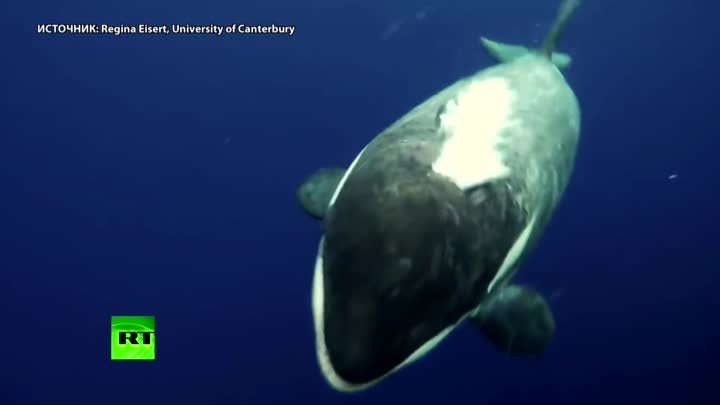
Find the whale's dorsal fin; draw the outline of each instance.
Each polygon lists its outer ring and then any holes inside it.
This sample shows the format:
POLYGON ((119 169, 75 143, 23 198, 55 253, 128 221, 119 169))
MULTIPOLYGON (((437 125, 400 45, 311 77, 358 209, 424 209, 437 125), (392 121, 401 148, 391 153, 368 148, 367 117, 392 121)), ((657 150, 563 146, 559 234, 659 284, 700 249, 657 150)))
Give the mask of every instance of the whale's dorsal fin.
POLYGON ((481 41, 486 50, 499 61, 503 63, 511 61, 533 52, 536 52, 550 59, 552 63, 560 69, 563 69, 570 65, 572 58, 567 54, 554 52, 561 32, 568 21, 574 12, 579 6, 581 0, 562 0, 562 2, 554 22, 551 28, 545 38, 540 48, 534 50, 523 46, 500 43, 483 37, 481 41))
MULTIPOLYGON (((492 56, 501 63, 509 62, 528 54, 535 51, 522 45, 515 45, 503 43, 491 40, 481 36, 481 43, 491 56, 492 56)), ((553 52, 550 60, 560 69, 565 69, 571 64, 572 59, 567 53, 553 52)))
POLYGON ((562 2, 554 22, 550 30, 546 36, 540 49, 540 52, 548 58, 552 58, 552 55, 556 47, 560 34, 568 21, 580 4, 580 0, 562 0, 562 2))

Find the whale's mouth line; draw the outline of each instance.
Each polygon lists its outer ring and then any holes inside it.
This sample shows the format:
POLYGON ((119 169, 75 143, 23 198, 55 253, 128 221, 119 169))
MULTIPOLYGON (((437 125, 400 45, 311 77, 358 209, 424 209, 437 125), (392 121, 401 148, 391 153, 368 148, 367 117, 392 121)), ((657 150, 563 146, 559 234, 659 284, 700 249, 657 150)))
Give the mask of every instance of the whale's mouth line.
POLYGON ((328 351, 325 340, 324 327, 324 288, 323 263, 324 237, 321 238, 313 276, 312 301, 313 320, 316 339, 316 356, 323 375, 332 387, 343 392, 357 392, 372 387, 392 374, 425 355, 438 344, 468 316, 472 314, 475 310, 469 311, 456 322, 444 329, 417 349, 402 362, 389 371, 377 378, 362 384, 357 384, 346 381, 336 372, 329 357, 328 351))

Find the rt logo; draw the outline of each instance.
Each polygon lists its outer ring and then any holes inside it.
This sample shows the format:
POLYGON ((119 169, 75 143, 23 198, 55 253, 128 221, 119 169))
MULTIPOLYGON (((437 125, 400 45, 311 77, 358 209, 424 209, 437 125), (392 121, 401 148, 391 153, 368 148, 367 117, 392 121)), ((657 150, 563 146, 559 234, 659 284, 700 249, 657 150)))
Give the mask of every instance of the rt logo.
POLYGON ((155 318, 152 316, 111 316, 111 360, 155 360, 155 318))

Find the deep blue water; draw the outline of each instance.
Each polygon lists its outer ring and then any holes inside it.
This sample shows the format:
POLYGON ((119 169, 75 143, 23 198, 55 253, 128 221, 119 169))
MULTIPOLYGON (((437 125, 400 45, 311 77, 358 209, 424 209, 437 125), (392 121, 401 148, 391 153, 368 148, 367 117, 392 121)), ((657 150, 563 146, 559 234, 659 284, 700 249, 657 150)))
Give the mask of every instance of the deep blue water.
POLYGON ((320 230, 297 206, 294 189, 317 167, 347 165, 368 140, 406 111, 460 77, 495 63, 478 47, 478 35, 529 45, 541 39, 555 12, 557 1, 506 0, 429 2, 305 1, 23 1, 2 5, 0 77, 0 309, 0 404, 377 404, 718 404, 716 385, 720 376, 718 271, 718 105, 717 6, 709 1, 585 1, 562 38, 561 48, 575 58, 566 76, 578 95, 583 110, 583 133, 574 177, 555 218, 519 279, 550 296, 559 328, 547 353, 534 360, 515 359, 497 352, 470 329, 461 328, 427 357, 365 393, 349 396, 335 393, 325 384, 316 365, 310 307, 311 276, 320 230), (41 23, 174 24, 227 24, 235 22, 296 24, 294 37, 124 36, 39 35, 35 27, 41 23), (158 332, 156 362, 110 362, 108 355, 109 316, 125 314, 156 315, 158 332))

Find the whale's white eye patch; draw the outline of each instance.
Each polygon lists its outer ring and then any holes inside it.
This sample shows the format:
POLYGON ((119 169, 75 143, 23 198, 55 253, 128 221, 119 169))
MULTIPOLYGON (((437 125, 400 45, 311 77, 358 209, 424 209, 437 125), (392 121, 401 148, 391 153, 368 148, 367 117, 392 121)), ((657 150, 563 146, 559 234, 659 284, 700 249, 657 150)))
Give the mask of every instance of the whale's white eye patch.
POLYGON ((433 171, 449 178, 463 190, 467 188, 509 175, 510 169, 504 164, 502 154, 498 148, 502 141, 501 132, 512 124, 512 110, 515 94, 505 79, 496 77, 475 80, 438 111, 439 130, 446 138, 439 155, 433 165, 433 171))

